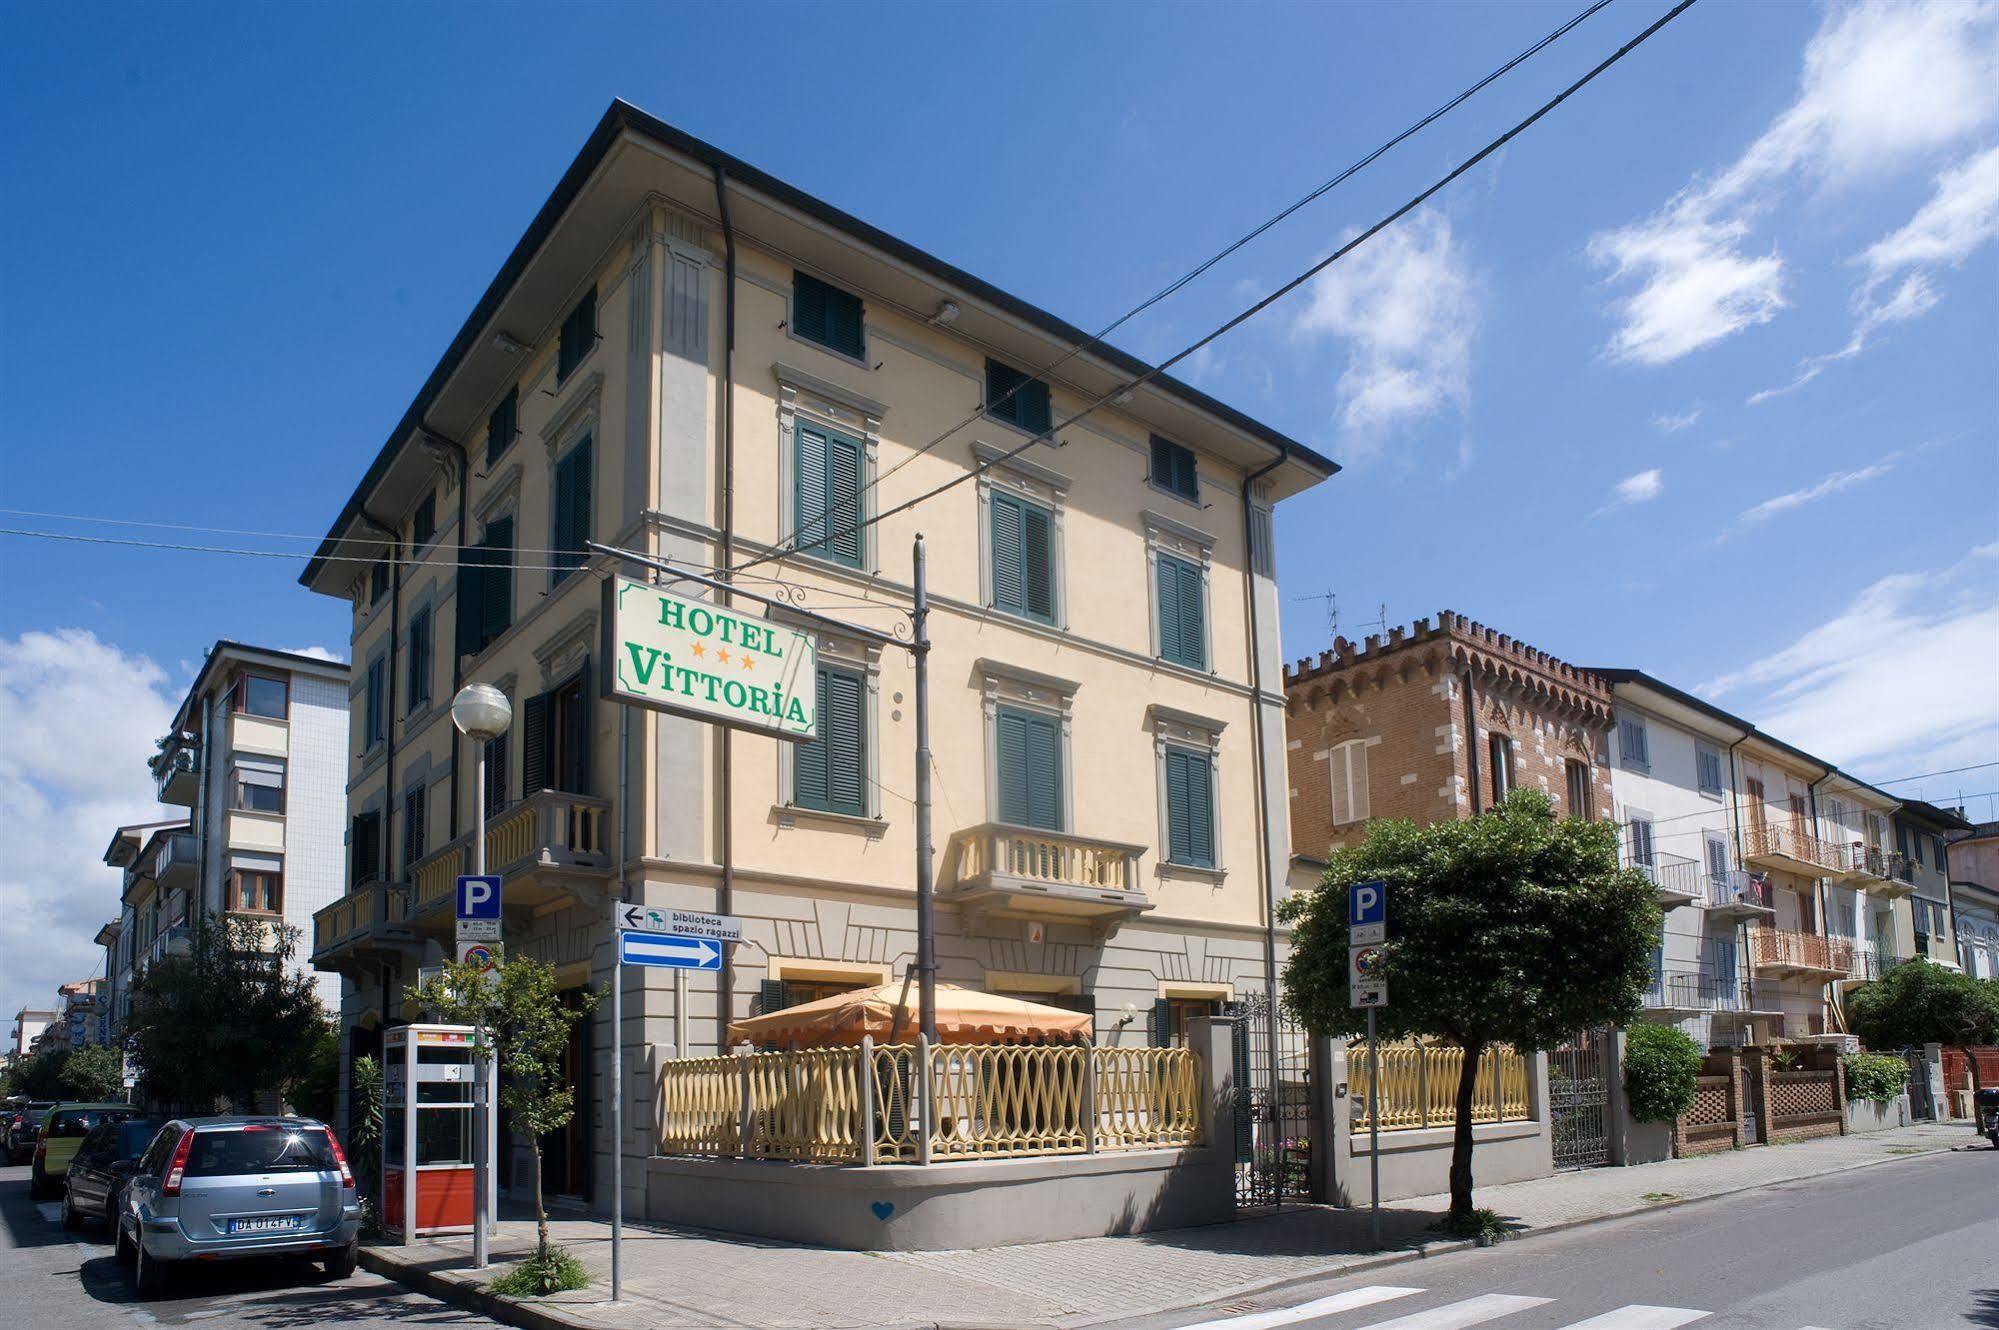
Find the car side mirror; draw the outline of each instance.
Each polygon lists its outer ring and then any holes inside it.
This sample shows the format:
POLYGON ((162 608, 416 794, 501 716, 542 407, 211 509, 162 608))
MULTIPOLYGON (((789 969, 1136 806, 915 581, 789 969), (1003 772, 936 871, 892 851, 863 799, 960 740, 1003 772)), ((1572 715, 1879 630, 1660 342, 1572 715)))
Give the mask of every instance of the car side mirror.
POLYGON ((115 1160, 110 1164, 110 1170, 117 1174, 129 1175, 138 1172, 140 1161, 134 1158, 115 1160))

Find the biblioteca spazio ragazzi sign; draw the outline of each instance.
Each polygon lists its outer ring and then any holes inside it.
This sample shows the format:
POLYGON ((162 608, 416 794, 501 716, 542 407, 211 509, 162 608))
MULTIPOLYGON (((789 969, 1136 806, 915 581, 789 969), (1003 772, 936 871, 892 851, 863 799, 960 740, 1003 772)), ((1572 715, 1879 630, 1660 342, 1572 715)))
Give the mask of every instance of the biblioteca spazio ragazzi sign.
POLYGON ((641 581, 613 575, 604 588, 604 696, 613 699, 801 742, 816 736, 816 643, 806 632, 706 602, 685 597, 641 581))

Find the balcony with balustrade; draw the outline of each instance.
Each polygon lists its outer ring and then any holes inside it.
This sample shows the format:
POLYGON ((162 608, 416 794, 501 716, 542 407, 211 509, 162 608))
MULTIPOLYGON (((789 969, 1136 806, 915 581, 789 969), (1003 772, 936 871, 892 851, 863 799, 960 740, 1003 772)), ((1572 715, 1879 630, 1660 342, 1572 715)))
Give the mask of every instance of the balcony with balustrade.
POLYGON ((1854 945, 1851 940, 1757 926, 1749 932, 1751 967, 1757 975, 1778 978, 1791 978, 1824 982, 1849 977, 1855 965, 1854 945))
POLYGON ((1706 875, 1703 882, 1705 907, 1710 917, 1729 922, 1752 922, 1772 920, 1775 913, 1769 885, 1761 876, 1738 868, 1706 875))
MULTIPOLYGON (((616 870, 610 800, 545 789, 487 818, 485 872, 502 876, 504 906, 512 912, 570 905, 606 909, 607 888, 616 870)), ((419 933, 447 935, 453 927, 455 878, 471 871, 472 833, 468 832, 411 866, 408 923, 419 933)))
POLYGON ((1651 983, 1640 999, 1645 1012, 1672 1019, 1710 1013, 1746 1011, 1748 1006, 1741 977, 1736 971, 1705 964, 1662 965, 1655 969, 1651 983))
POLYGON ((362 883, 347 895, 313 913, 311 963, 316 969, 358 977, 422 949, 421 943, 408 923, 410 892, 408 885, 376 881, 362 883))
POLYGON ((1691 904, 1702 897, 1701 865, 1694 859, 1655 851, 1651 863, 1635 863, 1631 865, 1650 879, 1655 886, 1656 898, 1662 909, 1668 910, 1691 904))
POLYGON ((1892 970, 1914 958, 1897 945, 1876 939, 1862 940, 1841 939, 1850 950, 1851 958, 1847 972, 1842 978, 1848 981, 1861 982, 1881 979, 1892 970))
POLYGON ((1837 879, 1858 890, 1886 899, 1905 898, 1914 892, 1913 874, 1908 872, 1904 856, 1860 841, 1829 845, 1837 879))
POLYGON ((1835 871, 1835 858, 1832 848, 1794 823, 1773 821, 1761 823, 1752 821, 1742 829, 1744 866, 1751 868, 1783 871, 1810 877, 1825 876, 1835 871))
POLYGON ((986 918, 999 917, 1088 923, 1101 933, 1154 907, 1142 887, 1138 866, 1147 847, 990 821, 954 834, 948 845, 938 901, 958 906, 972 932, 979 932, 986 918))
POLYGON ((148 764, 156 782, 158 802, 165 804, 192 808, 197 801, 199 785, 199 740, 193 733, 177 731, 162 739, 158 750, 148 764))
POLYGON ((199 879, 198 865, 199 849, 196 833, 184 830, 161 833, 155 837, 153 855, 154 876, 162 890, 191 889, 197 886, 199 879))

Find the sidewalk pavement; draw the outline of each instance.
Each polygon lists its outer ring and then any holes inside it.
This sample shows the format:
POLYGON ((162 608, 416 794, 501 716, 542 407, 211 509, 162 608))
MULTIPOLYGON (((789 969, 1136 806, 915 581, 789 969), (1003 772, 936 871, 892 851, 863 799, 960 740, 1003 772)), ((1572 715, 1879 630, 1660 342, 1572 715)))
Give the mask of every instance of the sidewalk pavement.
MULTIPOLYGON (((609 1303, 610 1225, 599 1218, 554 1220, 552 1237, 582 1260, 594 1279, 590 1289, 526 1303, 495 1297, 470 1268, 470 1238, 364 1249, 364 1266, 531 1330, 715 1330, 722 1327, 843 1330, 848 1327, 1075 1327, 1203 1304, 1467 1245, 1433 1240, 1425 1230, 1447 1207, 1447 1198, 1435 1195, 1383 1207, 1385 1253, 1369 1249, 1367 1211, 1307 1206, 1204 1228, 979 1250, 899 1253, 858 1253, 794 1246, 694 1230, 627 1223, 623 1254, 623 1301, 609 1303)), ((1975 1144, 1965 1124, 1932 1124, 1630 1167, 1569 1172, 1539 1180, 1478 1189, 1477 1199, 1528 1234, 1975 1144)), ((532 1249, 532 1220, 507 1219, 491 1245, 496 1267, 532 1249)))

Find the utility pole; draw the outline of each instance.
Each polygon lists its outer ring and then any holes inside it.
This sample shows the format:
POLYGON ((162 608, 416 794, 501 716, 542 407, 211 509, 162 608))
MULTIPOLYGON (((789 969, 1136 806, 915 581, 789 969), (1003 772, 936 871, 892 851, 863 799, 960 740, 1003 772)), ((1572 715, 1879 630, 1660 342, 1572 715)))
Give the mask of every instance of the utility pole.
POLYGON ((913 543, 912 655, 914 672, 916 767, 915 779, 916 865, 920 1031, 933 1046, 938 1038, 936 1015, 932 832, 931 823, 931 753, 929 741, 928 636, 928 608, 924 537, 918 532, 913 543))

